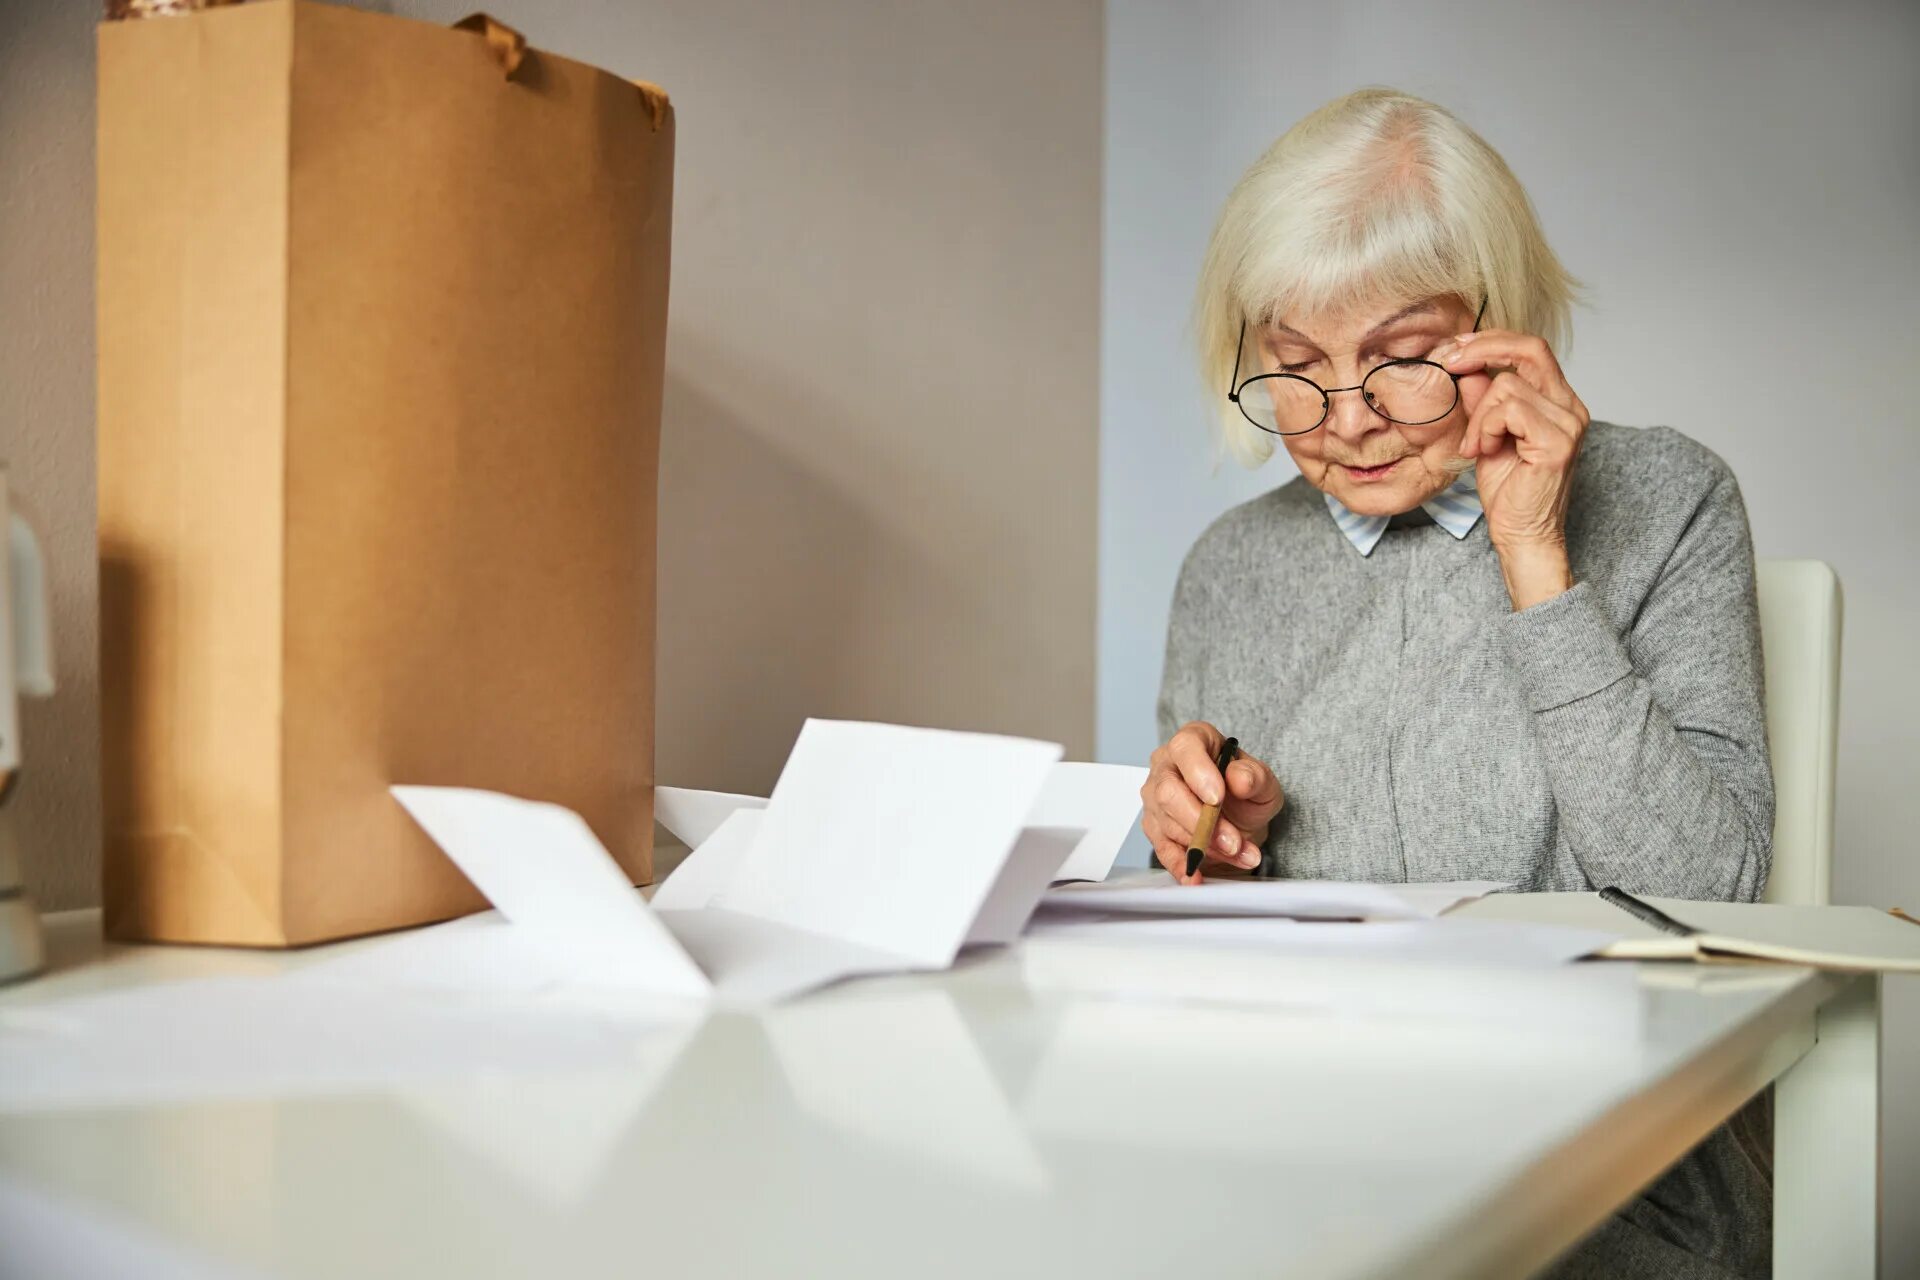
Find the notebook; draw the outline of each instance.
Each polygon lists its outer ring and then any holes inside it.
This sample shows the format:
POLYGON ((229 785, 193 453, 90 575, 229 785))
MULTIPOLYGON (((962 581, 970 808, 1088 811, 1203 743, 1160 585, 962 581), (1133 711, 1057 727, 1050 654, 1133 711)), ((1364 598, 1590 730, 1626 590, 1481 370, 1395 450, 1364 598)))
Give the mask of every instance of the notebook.
POLYGON ((1619 936, 1593 953, 1606 959, 1765 960, 1850 972, 1920 972, 1920 924, 1871 907, 1708 902, 1637 896, 1629 900, 1653 909, 1665 922, 1614 904, 1596 892, 1490 896, 1456 910, 1468 918, 1517 920, 1600 930, 1619 936))

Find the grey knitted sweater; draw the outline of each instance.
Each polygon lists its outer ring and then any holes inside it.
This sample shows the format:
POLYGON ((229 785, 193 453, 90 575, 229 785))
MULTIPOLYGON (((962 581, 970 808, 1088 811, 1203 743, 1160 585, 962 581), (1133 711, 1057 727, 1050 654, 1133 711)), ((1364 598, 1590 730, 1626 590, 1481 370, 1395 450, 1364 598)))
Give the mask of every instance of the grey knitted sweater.
MULTIPOLYGON (((1210 721, 1272 767, 1288 798, 1267 842, 1268 867, 1281 876, 1389 881, 1503 880, 1523 890, 1580 890, 1615 884, 1631 891, 1702 900, 1754 900, 1769 869, 1773 794, 1763 715, 1761 658, 1750 534, 1737 482, 1719 457, 1677 432, 1593 423, 1581 446, 1566 527, 1575 588, 1523 612, 1513 612, 1484 520, 1460 541, 1419 514, 1397 520, 1367 558, 1339 531, 1318 491, 1299 478, 1220 516, 1191 549, 1176 584, 1159 709, 1162 740, 1189 720, 1210 721)), ((1764 1274, 1771 1200, 1754 1152, 1721 1129, 1567 1263, 1611 1275, 1764 1274)))

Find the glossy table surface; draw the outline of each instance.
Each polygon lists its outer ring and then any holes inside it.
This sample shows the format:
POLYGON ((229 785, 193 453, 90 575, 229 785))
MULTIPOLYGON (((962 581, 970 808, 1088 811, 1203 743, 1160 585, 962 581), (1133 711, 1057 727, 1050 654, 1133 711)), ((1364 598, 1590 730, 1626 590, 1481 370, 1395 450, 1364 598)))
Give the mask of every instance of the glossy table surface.
MULTIPOLYGON (((1595 965, 1460 974, 1462 993, 1480 1012, 1352 1016, 1334 1007, 1131 1001, 1036 985, 1016 948, 965 956, 953 972, 852 982, 762 1013, 602 1021, 593 1054, 548 1069, 480 1070, 333 1091, 0 1113, 0 1235, 19 1266, 34 1258, 138 1258, 145 1274, 310 1276, 747 1275, 882 1276, 1085 1275, 1435 1276, 1522 1273, 1560 1251, 1805 1048, 1814 1011, 1838 989, 1837 980, 1796 968, 1595 965)), ((310 955, 102 946, 91 917, 64 917, 51 929, 52 974, 0 993, 0 1011, 16 1011, 72 994, 218 974, 270 975, 308 963, 310 955)))

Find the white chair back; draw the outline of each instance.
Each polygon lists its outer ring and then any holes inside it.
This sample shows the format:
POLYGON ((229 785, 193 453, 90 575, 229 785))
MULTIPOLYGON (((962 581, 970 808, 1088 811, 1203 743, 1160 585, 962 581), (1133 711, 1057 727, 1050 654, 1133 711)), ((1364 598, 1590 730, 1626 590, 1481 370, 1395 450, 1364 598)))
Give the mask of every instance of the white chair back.
POLYGON ((1842 613, 1841 587, 1835 571, 1821 560, 1803 560, 1761 560, 1757 566, 1757 587, 1766 681, 1765 709, 1776 798, 1772 869, 1763 900, 1774 903, 1827 904, 1831 895, 1842 613))

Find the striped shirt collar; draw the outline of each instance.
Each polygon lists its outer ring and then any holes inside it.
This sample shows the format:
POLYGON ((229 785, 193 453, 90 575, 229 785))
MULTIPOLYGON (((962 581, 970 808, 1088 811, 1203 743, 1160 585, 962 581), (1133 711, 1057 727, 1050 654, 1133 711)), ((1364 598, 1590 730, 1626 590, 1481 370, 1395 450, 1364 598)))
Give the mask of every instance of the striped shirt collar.
MULTIPOLYGON (((1456 540, 1464 540, 1481 518, 1483 509, 1477 490, 1475 472, 1470 468, 1446 489, 1420 505, 1430 517, 1456 540)), ((1330 493, 1323 493, 1326 504, 1340 530, 1363 556, 1369 556, 1386 532, 1391 517, 1362 515, 1351 511, 1330 493)))

